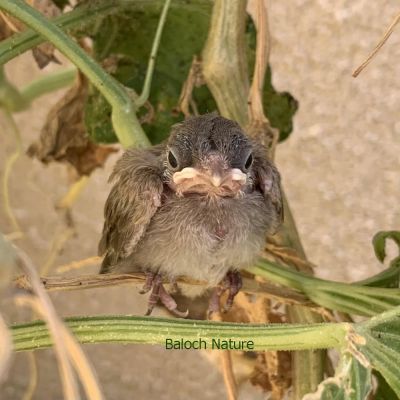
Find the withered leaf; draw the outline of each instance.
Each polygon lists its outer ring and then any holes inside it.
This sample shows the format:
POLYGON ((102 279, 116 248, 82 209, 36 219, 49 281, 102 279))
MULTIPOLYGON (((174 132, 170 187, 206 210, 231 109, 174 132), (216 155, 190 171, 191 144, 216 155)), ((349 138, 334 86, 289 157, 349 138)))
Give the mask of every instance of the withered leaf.
POLYGON ((50 111, 38 141, 32 144, 28 149, 27 153, 32 157, 36 157, 44 163, 55 161, 68 163, 75 168, 76 172, 80 175, 88 175, 95 169, 102 166, 111 153, 118 151, 116 148, 109 146, 94 144, 87 135, 84 123, 84 105, 86 101, 88 93, 88 84, 86 79, 81 75, 74 85, 65 95, 50 111))
MULTIPOLYGON (((270 351, 268 352, 258 352, 252 361, 252 371, 245 377, 241 377, 242 380, 246 379, 250 381, 252 385, 259 387, 266 392, 270 392, 270 398, 275 400, 283 398, 284 394, 291 385, 291 357, 289 352, 279 351, 270 351)), ((252 323, 281 323, 285 322, 282 315, 273 308, 269 299, 262 296, 250 296, 240 291, 235 300, 232 309, 226 313, 222 314, 223 321, 231 322, 252 323)), ((251 353, 242 352, 241 357, 238 353, 233 360, 234 364, 243 363, 249 364, 251 353)))
MULTIPOLYGON (((52 62, 60 63, 58 59, 54 56, 55 47, 50 43, 46 42, 41 44, 32 50, 32 53, 35 60, 40 69, 44 68, 47 65, 52 62)), ((30 0, 29 3, 46 17, 50 19, 60 15, 61 11, 55 3, 51 0, 30 0)))

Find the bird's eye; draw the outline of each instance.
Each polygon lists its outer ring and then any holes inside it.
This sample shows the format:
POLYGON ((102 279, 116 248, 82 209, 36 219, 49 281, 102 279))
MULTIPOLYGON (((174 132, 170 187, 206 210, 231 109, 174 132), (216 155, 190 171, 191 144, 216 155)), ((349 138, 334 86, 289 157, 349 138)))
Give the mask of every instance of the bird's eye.
POLYGON ((253 162, 253 156, 250 152, 250 154, 247 159, 244 166, 246 171, 247 170, 251 167, 251 166, 253 162))
POLYGON ((169 150, 168 155, 168 162, 170 166, 174 169, 176 169, 178 167, 178 163, 177 159, 171 150, 170 152, 169 150))

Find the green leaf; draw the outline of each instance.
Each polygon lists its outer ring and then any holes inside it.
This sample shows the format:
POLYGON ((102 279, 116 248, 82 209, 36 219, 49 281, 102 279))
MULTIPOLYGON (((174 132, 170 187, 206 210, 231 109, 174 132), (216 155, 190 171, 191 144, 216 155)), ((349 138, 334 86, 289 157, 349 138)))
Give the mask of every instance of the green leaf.
MULTIPOLYGON (((158 143, 168 136, 171 125, 183 119, 183 115, 178 115, 174 109, 177 105, 182 87, 189 71, 193 56, 201 53, 207 34, 212 5, 212 1, 198 0, 189 1, 174 1, 171 5, 162 36, 155 67, 149 100, 154 108, 154 118, 151 122, 144 125, 147 135, 153 143, 158 143)), ((126 86, 133 89, 138 93, 141 91, 145 76, 150 52, 163 2, 150 0, 146 3, 140 3, 121 13, 105 18, 97 32, 93 34, 95 57, 101 61, 116 54, 119 58, 116 70, 113 75, 126 86)), ((110 142, 116 141, 109 119, 109 108, 97 91, 93 90, 86 107, 86 124, 89 132, 95 141, 110 142)), ((214 110, 216 106, 209 92, 204 89, 200 91, 196 90, 194 94, 200 113, 214 110)))
POLYGON ((393 240, 398 246, 399 248, 399 256, 400 254, 400 232, 398 231, 381 231, 376 234, 373 238, 373 243, 374 249, 376 256, 380 262, 383 262, 386 256, 386 240, 389 239, 393 240))
POLYGON ((399 371, 400 349, 400 306, 392 310, 370 319, 363 323, 354 325, 354 334, 348 336, 354 350, 352 354, 360 360, 364 365, 368 363, 371 367, 379 372, 399 398, 400 396, 400 376, 399 371))
POLYGON ((392 260, 389 267, 381 272, 371 277, 361 281, 356 282, 355 284, 368 286, 388 288, 399 288, 400 284, 400 257, 396 257, 396 258, 392 260))
MULTIPOLYGON (((153 119, 143 126, 152 143, 157 143, 168 137, 172 125, 182 120, 184 116, 176 112, 180 94, 195 55, 200 55, 207 36, 212 6, 212 2, 208 0, 194 0, 188 1, 176 0, 171 4, 158 52, 149 99, 155 111, 153 119)), ((132 4, 131 8, 105 18, 101 24, 101 28, 91 34, 94 42, 94 55, 97 60, 102 61, 113 55, 118 55, 119 61, 113 74, 123 84, 139 93, 141 92, 154 36, 163 2, 150 0, 146 3, 132 4)), ((297 101, 288 93, 279 93, 273 87, 271 81, 271 69, 267 70, 263 97, 266 114, 272 125, 280 131, 280 140, 286 139, 292 130, 292 118, 297 109, 297 101)), ((97 90, 92 90, 86 106, 85 121, 90 135, 95 141, 111 143, 117 141, 109 120, 110 109, 97 90)), ((193 98, 200 114, 216 110, 217 106, 207 86, 193 89, 193 98)), ((254 61, 255 31, 249 23, 247 33, 250 63, 254 61)))
POLYGON ((266 73, 265 85, 263 95, 263 99, 265 112, 272 126, 278 129, 280 133, 279 141, 283 141, 288 138, 293 129, 293 118, 298 108, 298 101, 288 92, 277 92, 272 85, 272 72, 270 66, 266 73))
POLYGON ((372 388, 371 368, 366 368, 356 359, 346 351, 342 355, 340 362, 335 372, 335 376, 326 379, 320 383, 316 392, 303 397, 303 400, 366 400, 372 388))
POLYGON ((376 391, 374 395, 374 400, 397 400, 399 399, 395 392, 392 389, 380 373, 376 371, 374 371, 374 376, 376 377, 378 386, 376 391))

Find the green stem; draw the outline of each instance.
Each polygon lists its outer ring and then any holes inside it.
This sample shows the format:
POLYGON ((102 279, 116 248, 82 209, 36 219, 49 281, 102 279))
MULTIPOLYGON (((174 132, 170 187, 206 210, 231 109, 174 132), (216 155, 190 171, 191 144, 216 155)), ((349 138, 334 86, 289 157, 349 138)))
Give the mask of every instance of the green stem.
POLYGON ((112 120, 114 128, 119 140, 124 147, 137 146, 148 146, 150 143, 142 129, 140 124, 137 119, 133 105, 127 91, 110 75, 103 70, 102 67, 86 54, 84 50, 58 27, 50 22, 40 13, 22 0, 15 0, 12 2, 5 0, 0 0, 0 8, 21 21, 36 31, 49 41, 85 74, 91 82, 107 100, 111 105, 113 109, 112 116, 112 120))
POLYGON ((400 288, 386 288, 372 287, 325 280, 283 267, 267 260, 260 260, 256 266, 250 269, 251 272, 277 284, 293 288, 300 291, 306 295, 314 302, 322 306, 330 309, 358 315, 372 316, 390 309, 394 306, 400 305, 400 288))
POLYGON ((142 92, 140 96, 135 101, 135 105, 140 108, 147 100, 149 96, 151 85, 152 78, 154 70, 155 65, 155 61, 159 46, 163 29, 166 19, 171 0, 166 0, 160 17, 155 37, 153 43, 148 65, 144 84, 142 92))
MULTIPOLYGON (((113 11, 120 5, 121 1, 110 0, 106 2, 94 2, 94 4, 90 4, 80 6, 71 11, 51 20, 55 24, 61 29, 65 30, 73 28, 77 26, 81 28, 92 22, 96 19, 113 11)), ((27 29, 20 33, 17 33, 10 37, 0 42, 0 64, 4 64, 21 54, 46 41, 46 39, 31 29, 27 29)))
POLYGON ((63 70, 52 73, 39 78, 33 81, 20 90, 21 95, 27 103, 30 103, 37 98, 41 96, 54 91, 71 85, 74 81, 77 75, 77 70, 74 66, 63 70))
MULTIPOLYGON (((81 343, 131 343, 160 344, 165 345, 166 339, 195 341, 201 337, 207 344, 207 348, 212 348, 212 342, 217 340, 254 341, 254 351, 269 350, 295 350, 343 347, 346 342, 345 337, 348 330, 348 323, 303 325, 287 324, 243 324, 157 318, 129 316, 97 316, 95 317, 76 317, 67 319, 66 323, 81 343)), ((41 320, 31 323, 11 327, 15 350, 22 351, 51 347, 52 342, 45 324, 41 320)), ((247 347, 243 350, 252 350, 247 347)))

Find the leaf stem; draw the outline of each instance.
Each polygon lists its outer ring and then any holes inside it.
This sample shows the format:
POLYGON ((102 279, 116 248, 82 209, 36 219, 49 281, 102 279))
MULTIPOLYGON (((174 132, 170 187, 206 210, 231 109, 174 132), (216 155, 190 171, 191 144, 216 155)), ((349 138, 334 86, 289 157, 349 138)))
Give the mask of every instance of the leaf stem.
POLYGON ((134 102, 137 107, 141 107, 147 100, 149 96, 151 85, 152 78, 154 70, 156 57, 158 50, 160 42, 168 11, 170 6, 171 0, 166 0, 164 4, 157 28, 156 34, 153 43, 146 73, 145 80, 141 95, 134 102))
MULTIPOLYGON (((66 324, 81 343, 130 343, 161 344, 165 345, 166 339, 195 341, 201 338, 207 343, 207 348, 212 348, 212 344, 219 340, 254 341, 254 351, 269 350, 294 350, 343 347, 346 343, 345 338, 348 328, 347 323, 302 325, 288 324, 246 324, 160 318, 129 316, 92 316, 68 318, 66 324)), ((50 347, 52 342, 45 324, 41 320, 31 323, 13 326, 11 330, 14 342, 14 346, 17 351, 33 350, 50 347)), ((244 350, 252 350, 245 347, 244 350)))
POLYGON ((77 69, 74 67, 70 67, 50 74, 48 74, 33 81, 24 87, 20 90, 20 94, 27 103, 30 103, 37 98, 41 96, 59 89, 63 88, 72 84, 77 75, 77 69))

